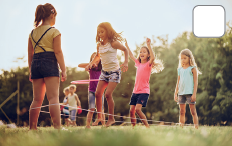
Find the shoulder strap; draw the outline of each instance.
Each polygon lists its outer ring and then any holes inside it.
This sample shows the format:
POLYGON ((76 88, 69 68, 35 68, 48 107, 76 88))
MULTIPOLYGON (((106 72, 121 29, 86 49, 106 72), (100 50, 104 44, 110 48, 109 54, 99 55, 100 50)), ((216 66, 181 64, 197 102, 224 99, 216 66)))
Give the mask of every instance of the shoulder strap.
POLYGON ((37 42, 34 40, 32 36, 34 29, 32 30, 31 35, 32 40, 36 43, 34 47, 34 52, 37 45, 44 50, 45 53, 47 51, 42 47, 38 45, 38 44, 45 34, 52 28, 53 28, 55 27, 51 27, 47 29, 40 38, 37 42))

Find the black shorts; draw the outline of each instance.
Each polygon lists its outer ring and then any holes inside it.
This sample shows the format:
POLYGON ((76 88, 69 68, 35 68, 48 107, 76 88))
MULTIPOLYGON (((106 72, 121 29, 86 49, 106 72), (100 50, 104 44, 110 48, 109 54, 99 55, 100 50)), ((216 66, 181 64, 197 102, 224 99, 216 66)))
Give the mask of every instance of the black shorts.
POLYGON ((44 52, 40 53, 37 53, 33 55, 33 58, 31 66, 31 79, 37 79, 46 77, 55 76, 59 77, 59 70, 57 60, 55 55, 54 52, 44 52))
POLYGON ((149 96, 149 94, 145 93, 137 94, 133 93, 131 97, 131 100, 129 104, 130 105, 142 104, 142 107, 146 107, 149 96))

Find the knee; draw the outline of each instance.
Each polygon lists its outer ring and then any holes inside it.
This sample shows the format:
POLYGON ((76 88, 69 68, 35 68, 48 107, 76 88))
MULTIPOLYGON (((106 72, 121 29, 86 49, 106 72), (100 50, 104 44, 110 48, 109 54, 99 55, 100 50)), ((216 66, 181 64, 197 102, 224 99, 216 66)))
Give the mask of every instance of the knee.
POLYGON ((195 109, 191 109, 191 112, 192 116, 196 116, 197 114, 195 109))
POLYGON ((136 113, 137 113, 141 112, 141 108, 135 108, 136 113))
POLYGON ((96 98, 100 98, 101 97, 101 93, 100 92, 96 92, 95 94, 96 98))
POLYGON ((112 94, 110 93, 105 93, 106 100, 107 99, 112 97, 112 94))
POLYGON ((33 99, 33 102, 37 104, 41 104, 42 106, 43 100, 41 99, 33 99))
POLYGON ((180 109, 180 115, 185 115, 185 109, 180 109))
POLYGON ((135 109, 130 109, 130 115, 134 115, 135 113, 135 109))

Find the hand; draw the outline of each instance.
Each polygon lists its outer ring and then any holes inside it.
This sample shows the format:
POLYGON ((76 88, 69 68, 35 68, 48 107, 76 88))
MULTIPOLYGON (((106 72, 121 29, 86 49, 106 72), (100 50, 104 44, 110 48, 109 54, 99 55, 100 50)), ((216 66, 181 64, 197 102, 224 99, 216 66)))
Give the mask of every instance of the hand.
POLYGON ((88 65, 85 67, 85 71, 89 71, 90 69, 90 65, 88 65))
POLYGON ((177 102, 178 102, 178 98, 176 93, 174 96, 174 100, 177 102))
POLYGON ((191 102, 195 102, 196 100, 196 95, 194 93, 191 97, 191 102))
POLYGON ((29 75, 29 81, 32 82, 34 81, 31 79, 31 72, 29 75))
POLYGON ((122 71, 125 72, 128 70, 128 63, 127 62, 124 62, 122 65, 121 63, 122 71))
POLYGON ((147 46, 150 46, 151 41, 148 37, 146 40, 147 46))
POLYGON ((62 71, 61 76, 61 80, 62 82, 66 80, 67 78, 66 71, 62 71))

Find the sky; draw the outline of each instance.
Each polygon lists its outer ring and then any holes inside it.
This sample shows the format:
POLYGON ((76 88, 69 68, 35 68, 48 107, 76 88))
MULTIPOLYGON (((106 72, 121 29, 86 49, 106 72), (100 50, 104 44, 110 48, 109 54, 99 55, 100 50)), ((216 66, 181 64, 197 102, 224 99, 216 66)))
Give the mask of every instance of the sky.
POLYGON ((192 18, 193 8, 197 5, 222 5, 226 12, 226 22, 232 21, 232 0, 158 0, 87 0, 35 0, 0 0, 0 16, 1 20, 0 27, 0 70, 8 70, 17 68, 18 66, 23 67, 28 66, 27 59, 27 54, 28 38, 30 33, 33 28, 36 7, 40 4, 51 3, 56 9, 58 13, 56 19, 55 27, 61 32, 61 44, 64 56, 66 66, 73 67, 77 67, 79 63, 88 63, 92 53, 96 51, 96 41, 95 41, 98 24, 102 22, 110 22, 116 32, 123 32, 123 37, 127 39, 129 45, 131 50, 135 50, 136 44, 141 44, 145 39, 144 37, 160 36, 164 37, 168 34, 169 43, 179 35, 185 31, 192 31, 192 18), (21 58, 24 57, 23 61, 17 61, 17 58, 21 58))

